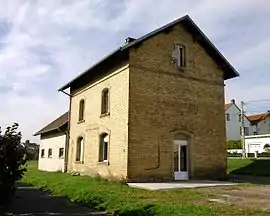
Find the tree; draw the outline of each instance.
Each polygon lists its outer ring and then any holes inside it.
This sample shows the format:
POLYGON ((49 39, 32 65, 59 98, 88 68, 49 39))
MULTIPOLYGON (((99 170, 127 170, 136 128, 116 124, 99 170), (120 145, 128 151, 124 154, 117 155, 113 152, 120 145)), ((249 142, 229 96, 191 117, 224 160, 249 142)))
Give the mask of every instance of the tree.
POLYGON ((3 134, 0 126, 0 206, 6 205, 9 201, 11 196, 15 193, 15 185, 16 181, 21 179, 23 175, 26 170, 26 160, 25 147, 21 143, 21 132, 17 131, 19 126, 16 122, 11 126, 7 127, 3 134))
POLYGON ((25 148, 28 161, 29 160, 38 160, 39 154, 39 145, 35 143, 33 143, 28 140, 26 140, 23 144, 25 148))

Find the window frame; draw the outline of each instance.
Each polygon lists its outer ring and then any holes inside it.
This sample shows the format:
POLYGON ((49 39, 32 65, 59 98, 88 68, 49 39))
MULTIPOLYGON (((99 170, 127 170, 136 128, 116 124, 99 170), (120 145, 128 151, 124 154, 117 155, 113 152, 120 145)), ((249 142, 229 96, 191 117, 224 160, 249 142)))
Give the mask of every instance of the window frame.
POLYGON ((84 161, 84 138, 83 136, 79 136, 77 139, 76 146, 75 161, 77 163, 83 163, 84 161))
POLYGON ((64 148, 62 147, 58 149, 60 150, 59 151, 58 156, 60 159, 64 158, 64 148), (63 153, 60 155, 62 149, 63 153))
POLYGON ((108 133, 103 133, 99 135, 99 149, 98 158, 98 162, 102 163, 105 162, 103 163, 108 163, 109 159, 109 138, 110 138, 108 133), (106 149, 105 146, 105 142, 106 144, 106 149), (107 139, 107 141, 104 140, 107 139))
POLYGON ((41 156, 39 157, 44 158, 45 158, 45 149, 41 149, 41 156))
POLYGON ((242 120, 242 115, 240 114, 238 115, 239 121, 240 123, 242 120))
POLYGON ((81 99, 79 103, 79 109, 78 122, 81 123, 79 122, 84 122, 85 120, 85 99, 81 99))
POLYGON ((49 148, 48 151, 48 158, 52 158, 52 153, 53 155, 52 148, 49 148))
POLYGON ((186 46, 184 44, 178 43, 174 43, 174 47, 173 56, 172 55, 173 59, 173 62, 176 66, 178 70, 184 70, 186 67, 186 46))
POLYGON ((109 87, 108 89, 107 87, 103 89, 101 95, 101 116, 105 116, 110 114, 110 92, 109 87))
POLYGON ((230 121, 231 120, 230 115, 229 113, 226 113, 226 121, 230 121))

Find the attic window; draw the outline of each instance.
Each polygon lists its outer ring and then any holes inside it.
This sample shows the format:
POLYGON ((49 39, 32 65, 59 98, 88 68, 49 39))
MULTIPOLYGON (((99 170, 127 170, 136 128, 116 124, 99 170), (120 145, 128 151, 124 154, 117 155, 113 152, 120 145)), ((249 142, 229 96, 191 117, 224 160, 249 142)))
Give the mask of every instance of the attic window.
POLYGON ((186 66, 186 50, 184 45, 178 44, 174 44, 174 49, 172 55, 173 62, 177 69, 184 69, 186 66))

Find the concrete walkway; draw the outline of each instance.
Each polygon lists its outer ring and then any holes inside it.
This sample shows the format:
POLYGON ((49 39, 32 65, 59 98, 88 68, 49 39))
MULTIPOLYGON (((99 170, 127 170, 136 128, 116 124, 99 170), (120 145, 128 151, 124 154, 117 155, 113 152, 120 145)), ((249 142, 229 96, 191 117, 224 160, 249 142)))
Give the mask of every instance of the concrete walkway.
POLYGON ((193 180, 189 180, 187 181, 182 181, 163 183, 128 183, 129 186, 132 187, 150 190, 161 190, 172 189, 191 188, 196 188, 209 187, 224 186, 235 185, 235 183, 229 182, 216 181, 212 181, 196 180, 198 181, 193 180))
POLYGON ((44 192, 42 192, 35 188, 27 185, 20 184, 16 192, 16 196, 13 201, 5 215, 24 216, 50 216, 54 215, 59 216, 89 216, 87 215, 103 216, 107 215, 106 212, 96 212, 86 207, 84 207, 68 202, 66 199, 54 197, 44 192))

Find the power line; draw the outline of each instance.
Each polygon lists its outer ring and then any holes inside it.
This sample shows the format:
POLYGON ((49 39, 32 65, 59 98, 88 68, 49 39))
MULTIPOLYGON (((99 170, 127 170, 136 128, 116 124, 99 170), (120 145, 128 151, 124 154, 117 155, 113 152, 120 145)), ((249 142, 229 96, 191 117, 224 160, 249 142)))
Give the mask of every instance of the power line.
POLYGON ((270 99, 260 99, 258 100, 245 101, 244 104, 245 105, 251 103, 260 102, 269 101, 270 103, 270 99))

